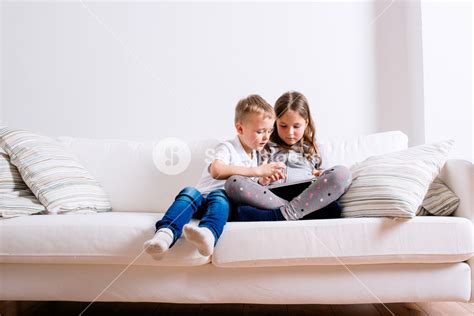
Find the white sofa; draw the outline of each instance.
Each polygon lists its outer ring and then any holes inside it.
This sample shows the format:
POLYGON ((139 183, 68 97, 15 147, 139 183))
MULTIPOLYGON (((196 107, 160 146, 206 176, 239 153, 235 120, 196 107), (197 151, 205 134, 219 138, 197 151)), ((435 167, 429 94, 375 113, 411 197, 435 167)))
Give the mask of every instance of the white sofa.
MULTIPOLYGON (((143 252, 142 243, 153 235, 155 223, 182 187, 195 184, 204 165, 205 150, 216 144, 215 140, 191 143, 192 163, 181 175, 171 176, 160 173, 153 163, 153 143, 112 140, 96 140, 62 137, 61 141, 72 151, 104 187, 111 200, 113 212, 85 215, 36 215, 0 221, 0 300, 126 301, 131 302, 303 304, 329 304, 440 301, 468 301, 472 299, 472 257, 473 242, 472 231, 473 207, 471 198, 473 190, 471 185, 473 169, 469 161, 449 160, 441 172, 443 181, 462 199, 454 217, 418 217, 408 220, 377 218, 314 220, 291 222, 266 222, 228 223, 212 257, 203 257, 184 239, 179 240, 163 260, 157 262, 143 252)), ((321 146, 326 166, 338 164, 350 165, 369 156, 407 148, 407 136, 400 132, 387 132, 344 140, 322 141, 321 146)))

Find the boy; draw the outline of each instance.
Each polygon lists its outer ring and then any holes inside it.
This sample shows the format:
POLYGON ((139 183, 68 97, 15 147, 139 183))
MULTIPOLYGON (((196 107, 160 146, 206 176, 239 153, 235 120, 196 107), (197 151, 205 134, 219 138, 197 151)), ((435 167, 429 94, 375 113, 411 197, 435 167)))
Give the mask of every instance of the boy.
POLYGON ((215 148, 215 155, 210 165, 206 167, 196 188, 186 187, 179 193, 161 220, 157 221, 155 236, 144 243, 144 247, 148 253, 158 259, 157 255, 162 254, 171 248, 184 231, 185 238, 196 246, 199 252, 204 256, 211 255, 227 221, 229 215, 230 205, 229 200, 224 190, 225 179, 233 175, 239 175, 251 177, 265 177, 282 174, 285 164, 280 162, 259 165, 259 151, 263 149, 269 139, 275 120, 274 110, 264 99, 257 95, 251 95, 238 102, 235 111, 235 125, 238 136, 232 140, 221 143, 215 148), (198 227, 188 224, 192 217, 201 219, 198 227))

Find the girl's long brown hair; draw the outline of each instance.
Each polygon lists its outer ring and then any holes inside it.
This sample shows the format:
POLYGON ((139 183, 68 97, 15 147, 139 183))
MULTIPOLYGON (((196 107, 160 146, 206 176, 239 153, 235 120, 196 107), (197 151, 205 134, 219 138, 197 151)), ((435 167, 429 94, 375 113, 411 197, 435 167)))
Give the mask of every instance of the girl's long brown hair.
MULTIPOLYGON (((274 108, 277 118, 277 120, 286 113, 286 111, 291 110, 297 112, 307 122, 307 126, 304 132, 303 136, 298 145, 301 146, 304 157, 310 161, 311 161, 315 154, 317 156, 316 163, 319 167, 322 162, 320 151, 316 143, 315 125, 312 118, 308 102, 304 95, 295 91, 289 91, 280 96, 276 102, 274 108)), ((270 137, 271 141, 288 150, 293 148, 296 144, 292 146, 287 145, 278 135, 277 124, 276 120, 273 132, 270 137)))

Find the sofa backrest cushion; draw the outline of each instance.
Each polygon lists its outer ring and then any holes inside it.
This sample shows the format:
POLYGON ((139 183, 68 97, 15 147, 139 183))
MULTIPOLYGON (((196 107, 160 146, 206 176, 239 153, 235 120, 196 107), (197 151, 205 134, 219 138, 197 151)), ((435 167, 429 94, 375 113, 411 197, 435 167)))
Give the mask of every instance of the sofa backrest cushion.
MULTIPOLYGON (((166 174, 160 171, 154 161, 154 153, 159 145, 159 142, 143 142, 120 140, 89 139, 65 137, 58 137, 59 141, 69 148, 94 177, 103 187, 110 199, 113 211, 160 212, 165 212, 174 199, 179 190, 186 186, 192 186, 196 185, 203 170, 210 158, 210 154, 219 141, 214 139, 187 142, 191 156, 189 166, 182 172, 175 175, 166 174)), ((400 131, 392 131, 345 139, 329 140, 318 140, 323 158, 323 168, 338 164, 349 166, 370 156, 406 149, 408 142, 407 136, 400 131)))

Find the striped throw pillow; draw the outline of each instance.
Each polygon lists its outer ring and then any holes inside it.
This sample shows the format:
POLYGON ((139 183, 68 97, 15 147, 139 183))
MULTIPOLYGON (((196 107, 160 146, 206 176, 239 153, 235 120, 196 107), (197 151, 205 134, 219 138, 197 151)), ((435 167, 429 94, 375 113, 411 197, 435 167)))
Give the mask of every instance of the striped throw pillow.
POLYGON ((7 193, 11 193, 16 191, 25 190, 29 188, 27 186, 24 182, 21 177, 21 176, 16 167, 11 164, 9 156, 5 152, 0 152, 0 194, 7 193))
POLYGON ((37 198, 46 208, 48 213, 55 214, 69 212, 110 211, 111 205, 103 189, 100 185, 79 162, 76 158, 59 143, 51 138, 26 131, 12 129, 5 127, 0 129, 0 145, 10 157, 11 163, 17 167, 25 183, 37 198))
POLYGON ((351 167, 353 180, 348 190, 340 199, 340 203, 343 208, 342 217, 391 217, 410 218, 414 217, 426 194, 430 185, 446 161, 450 150, 453 145, 454 141, 448 140, 440 142, 412 147, 405 150, 382 155, 373 156, 351 167))
POLYGON ((16 167, 11 164, 9 157, 6 153, 0 151, 0 217, 7 218, 25 215, 29 215, 44 212, 46 208, 40 203, 29 189, 22 179, 21 176, 16 167))
POLYGON ((460 203, 460 199, 445 185, 439 177, 432 182, 424 199, 421 206, 419 207, 416 215, 419 216, 427 215, 448 216, 452 214, 456 210, 460 203))

